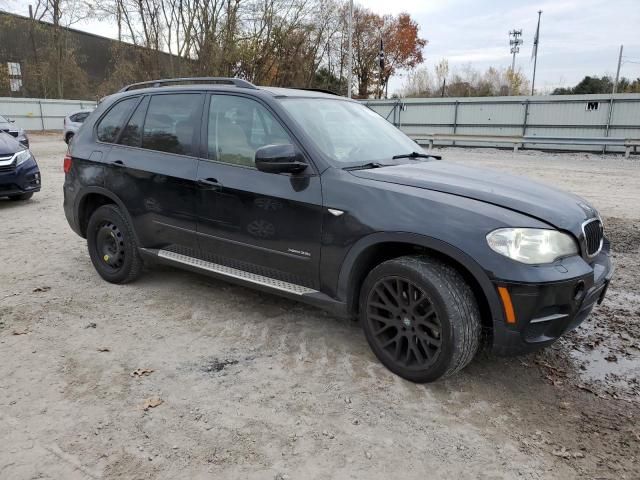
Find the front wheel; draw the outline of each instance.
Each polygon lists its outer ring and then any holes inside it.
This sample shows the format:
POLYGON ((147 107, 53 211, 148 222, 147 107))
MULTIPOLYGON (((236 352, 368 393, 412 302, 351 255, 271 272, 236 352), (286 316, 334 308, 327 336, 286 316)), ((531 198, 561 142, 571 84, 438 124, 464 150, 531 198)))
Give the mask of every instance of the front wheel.
POLYGON ((119 208, 115 205, 110 204, 99 207, 91 216, 87 228, 87 240, 90 257, 95 268, 102 278, 109 282, 119 284, 129 283, 134 280, 140 275, 143 265, 142 259, 138 251, 136 239, 131 226, 119 208))
POLYGON ((427 256, 406 256, 387 261, 374 268, 365 279, 360 296, 360 317, 367 340, 375 355, 391 371, 408 380, 419 383, 431 382, 459 371, 471 361, 479 347, 481 332, 480 314, 473 292, 460 273, 451 266, 427 256))

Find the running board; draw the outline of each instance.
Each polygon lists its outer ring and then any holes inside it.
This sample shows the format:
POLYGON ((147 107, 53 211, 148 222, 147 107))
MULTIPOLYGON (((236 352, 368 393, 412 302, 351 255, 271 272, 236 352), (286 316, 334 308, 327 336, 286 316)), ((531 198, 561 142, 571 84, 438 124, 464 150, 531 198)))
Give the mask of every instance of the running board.
POLYGON ((291 294, 300 295, 315 294, 320 293, 313 289, 303 286, 268 277, 238 269, 214 263, 167 250, 157 250, 157 256, 162 258, 210 272, 224 276, 271 288, 291 294))

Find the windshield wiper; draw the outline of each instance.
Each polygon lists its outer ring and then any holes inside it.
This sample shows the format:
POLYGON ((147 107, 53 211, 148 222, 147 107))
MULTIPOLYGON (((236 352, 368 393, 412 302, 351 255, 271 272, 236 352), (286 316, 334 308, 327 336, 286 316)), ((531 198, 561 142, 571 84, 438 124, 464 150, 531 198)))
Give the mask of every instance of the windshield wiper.
POLYGON ((436 155, 416 152, 417 151, 413 151, 413 152, 406 154, 402 154, 393 156, 392 159, 413 158, 433 158, 439 160, 443 159, 440 155, 436 155))
POLYGON ((364 164, 360 165, 344 167, 343 169, 346 170, 356 170, 367 169, 378 168, 386 166, 390 166, 376 162, 369 162, 364 164))

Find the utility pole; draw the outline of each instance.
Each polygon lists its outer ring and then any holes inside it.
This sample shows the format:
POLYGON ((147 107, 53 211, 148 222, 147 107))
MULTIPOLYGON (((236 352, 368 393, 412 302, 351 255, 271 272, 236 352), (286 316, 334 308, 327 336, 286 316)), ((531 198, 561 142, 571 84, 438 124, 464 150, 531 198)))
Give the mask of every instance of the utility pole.
POLYGON ((384 75, 385 65, 384 46, 382 37, 382 33, 381 31, 380 45, 379 56, 378 54, 379 68, 380 72, 379 73, 380 77, 379 81, 380 83, 380 87, 379 98, 382 98, 383 92, 383 87, 384 75))
POLYGON ((620 71, 622 62, 623 46, 624 45, 621 45, 619 51, 619 55, 617 67, 617 71, 614 84, 612 93, 614 94, 616 93, 619 80, 620 71))
POLYGON ((513 80, 515 75, 515 64, 516 54, 520 52, 520 47, 523 43, 523 41, 520 37, 522 36, 522 29, 517 30, 515 29, 509 32, 510 41, 509 42, 511 48, 510 51, 512 54, 511 77, 509 85, 509 92, 510 96, 513 92, 512 91, 513 80))
POLYGON ((541 18, 542 10, 538 10, 538 22, 536 32, 534 39, 534 45, 532 53, 534 58, 534 63, 531 94, 533 97, 534 93, 535 83, 537 63, 537 58, 539 41, 540 29, 540 22, 541 18))
POLYGON ((350 98, 352 97, 352 83, 353 61, 353 0, 350 0, 349 5, 348 33, 348 62, 347 83, 347 97, 350 98))
POLYGON ((512 74, 515 70, 515 63, 516 55, 520 50, 519 46, 523 44, 523 40, 520 38, 522 35, 522 29, 517 30, 515 29, 509 32, 510 39, 509 43, 511 47, 510 51, 513 57, 512 60, 512 64, 511 68, 512 74))

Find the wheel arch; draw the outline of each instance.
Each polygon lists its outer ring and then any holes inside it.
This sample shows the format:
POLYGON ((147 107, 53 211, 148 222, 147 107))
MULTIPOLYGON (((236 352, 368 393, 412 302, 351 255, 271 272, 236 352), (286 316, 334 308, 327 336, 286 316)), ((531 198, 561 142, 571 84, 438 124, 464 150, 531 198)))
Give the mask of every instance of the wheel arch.
MULTIPOLYGON (((133 225, 130 215, 121 200, 109 190, 99 187, 86 187, 77 198, 75 211, 78 225, 82 237, 86 239, 88 222, 92 213, 98 208, 103 205, 110 204, 115 204, 122 211, 130 225, 133 225)), ((134 235, 137 233, 134 230, 134 235)))
POLYGON ((368 273, 376 266, 385 261, 405 255, 427 254, 453 266, 462 275, 472 288, 482 314, 482 322, 483 328, 493 329, 494 322, 501 320, 503 316, 502 307, 496 291, 492 283, 480 265, 468 255, 452 245, 434 238, 416 234, 398 232, 396 233, 376 233, 363 238, 352 247, 344 260, 338 280, 337 292, 338 298, 343 299, 346 303, 348 311, 353 315, 357 314, 361 286, 368 273))

